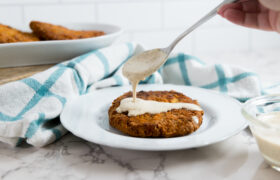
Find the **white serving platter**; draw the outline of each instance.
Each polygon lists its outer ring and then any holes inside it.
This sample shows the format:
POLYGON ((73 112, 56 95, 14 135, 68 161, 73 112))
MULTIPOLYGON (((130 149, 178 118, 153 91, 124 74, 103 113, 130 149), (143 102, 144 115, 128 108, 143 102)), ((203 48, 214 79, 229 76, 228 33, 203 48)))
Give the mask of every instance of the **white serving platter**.
POLYGON ((62 61, 68 60, 81 54, 89 52, 89 51, 108 46, 113 43, 116 39, 122 32, 121 28, 117 26, 108 24, 81 23, 77 23, 73 24, 59 24, 65 27, 76 30, 97 30, 104 31, 105 35, 97 37, 83 39, 71 40, 58 40, 48 41, 28 42, 10 43, 0 44, 0 67, 8 67, 23 66, 32 65, 49 64, 58 63, 62 61))

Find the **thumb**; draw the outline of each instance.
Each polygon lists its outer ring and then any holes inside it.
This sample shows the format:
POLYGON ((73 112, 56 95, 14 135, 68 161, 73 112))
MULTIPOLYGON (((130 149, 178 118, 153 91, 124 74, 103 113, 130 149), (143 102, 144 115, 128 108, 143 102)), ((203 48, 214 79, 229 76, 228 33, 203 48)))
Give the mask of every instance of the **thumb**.
POLYGON ((259 0, 260 3, 267 8, 272 10, 279 11, 280 11, 280 0, 259 0))

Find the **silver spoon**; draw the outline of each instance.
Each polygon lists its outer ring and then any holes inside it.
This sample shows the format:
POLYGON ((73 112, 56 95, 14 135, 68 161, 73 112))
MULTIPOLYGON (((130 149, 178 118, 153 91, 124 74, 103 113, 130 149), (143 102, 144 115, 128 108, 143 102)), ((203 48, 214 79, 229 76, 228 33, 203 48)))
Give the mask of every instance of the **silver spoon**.
POLYGON ((226 4, 232 3, 237 1, 239 0, 225 0, 215 8, 212 10, 198 21, 193 25, 181 34, 166 48, 162 48, 161 50, 165 52, 169 55, 177 44, 186 36, 189 34, 198 27, 209 20, 210 19, 216 15, 219 8, 226 4))
POLYGON ((124 64, 123 71, 124 76, 128 78, 132 84, 136 84, 134 87, 135 89, 138 82, 153 73, 163 65, 174 48, 182 39, 202 24, 204 23, 216 15, 219 8, 224 5, 228 3, 236 2, 238 0, 224 0, 224 1, 198 21, 184 32, 175 39, 169 46, 165 48, 161 48, 145 51, 131 58, 124 64))

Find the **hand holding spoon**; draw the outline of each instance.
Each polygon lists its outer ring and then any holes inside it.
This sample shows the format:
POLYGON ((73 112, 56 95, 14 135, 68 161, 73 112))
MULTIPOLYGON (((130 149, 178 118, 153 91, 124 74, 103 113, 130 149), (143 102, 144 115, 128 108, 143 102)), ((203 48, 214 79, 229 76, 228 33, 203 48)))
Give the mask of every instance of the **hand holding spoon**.
POLYGON ((145 79, 145 78, 153 73, 163 65, 174 48, 181 40, 195 29, 210 19, 217 14, 218 9, 225 4, 234 2, 237 0, 225 0, 202 18, 188 29, 176 38, 168 47, 164 48, 160 48, 146 51, 130 58, 124 65, 123 70, 123 75, 128 78, 128 79, 131 83, 133 87, 133 99, 135 103, 136 95, 136 87, 139 82, 140 81, 145 79))

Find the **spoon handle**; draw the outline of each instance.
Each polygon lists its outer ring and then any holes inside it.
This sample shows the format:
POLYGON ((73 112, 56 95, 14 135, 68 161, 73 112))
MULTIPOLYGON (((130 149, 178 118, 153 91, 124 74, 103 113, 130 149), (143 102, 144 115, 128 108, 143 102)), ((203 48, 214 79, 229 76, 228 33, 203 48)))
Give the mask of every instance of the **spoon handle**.
POLYGON ((171 52, 177 44, 179 42, 186 36, 202 24, 204 23, 216 15, 219 8, 225 4, 232 3, 232 2, 236 2, 238 0, 225 0, 215 8, 212 10, 207 14, 203 17, 197 22, 176 38, 171 44, 171 45, 164 49, 163 50, 168 54, 172 53, 171 52))

